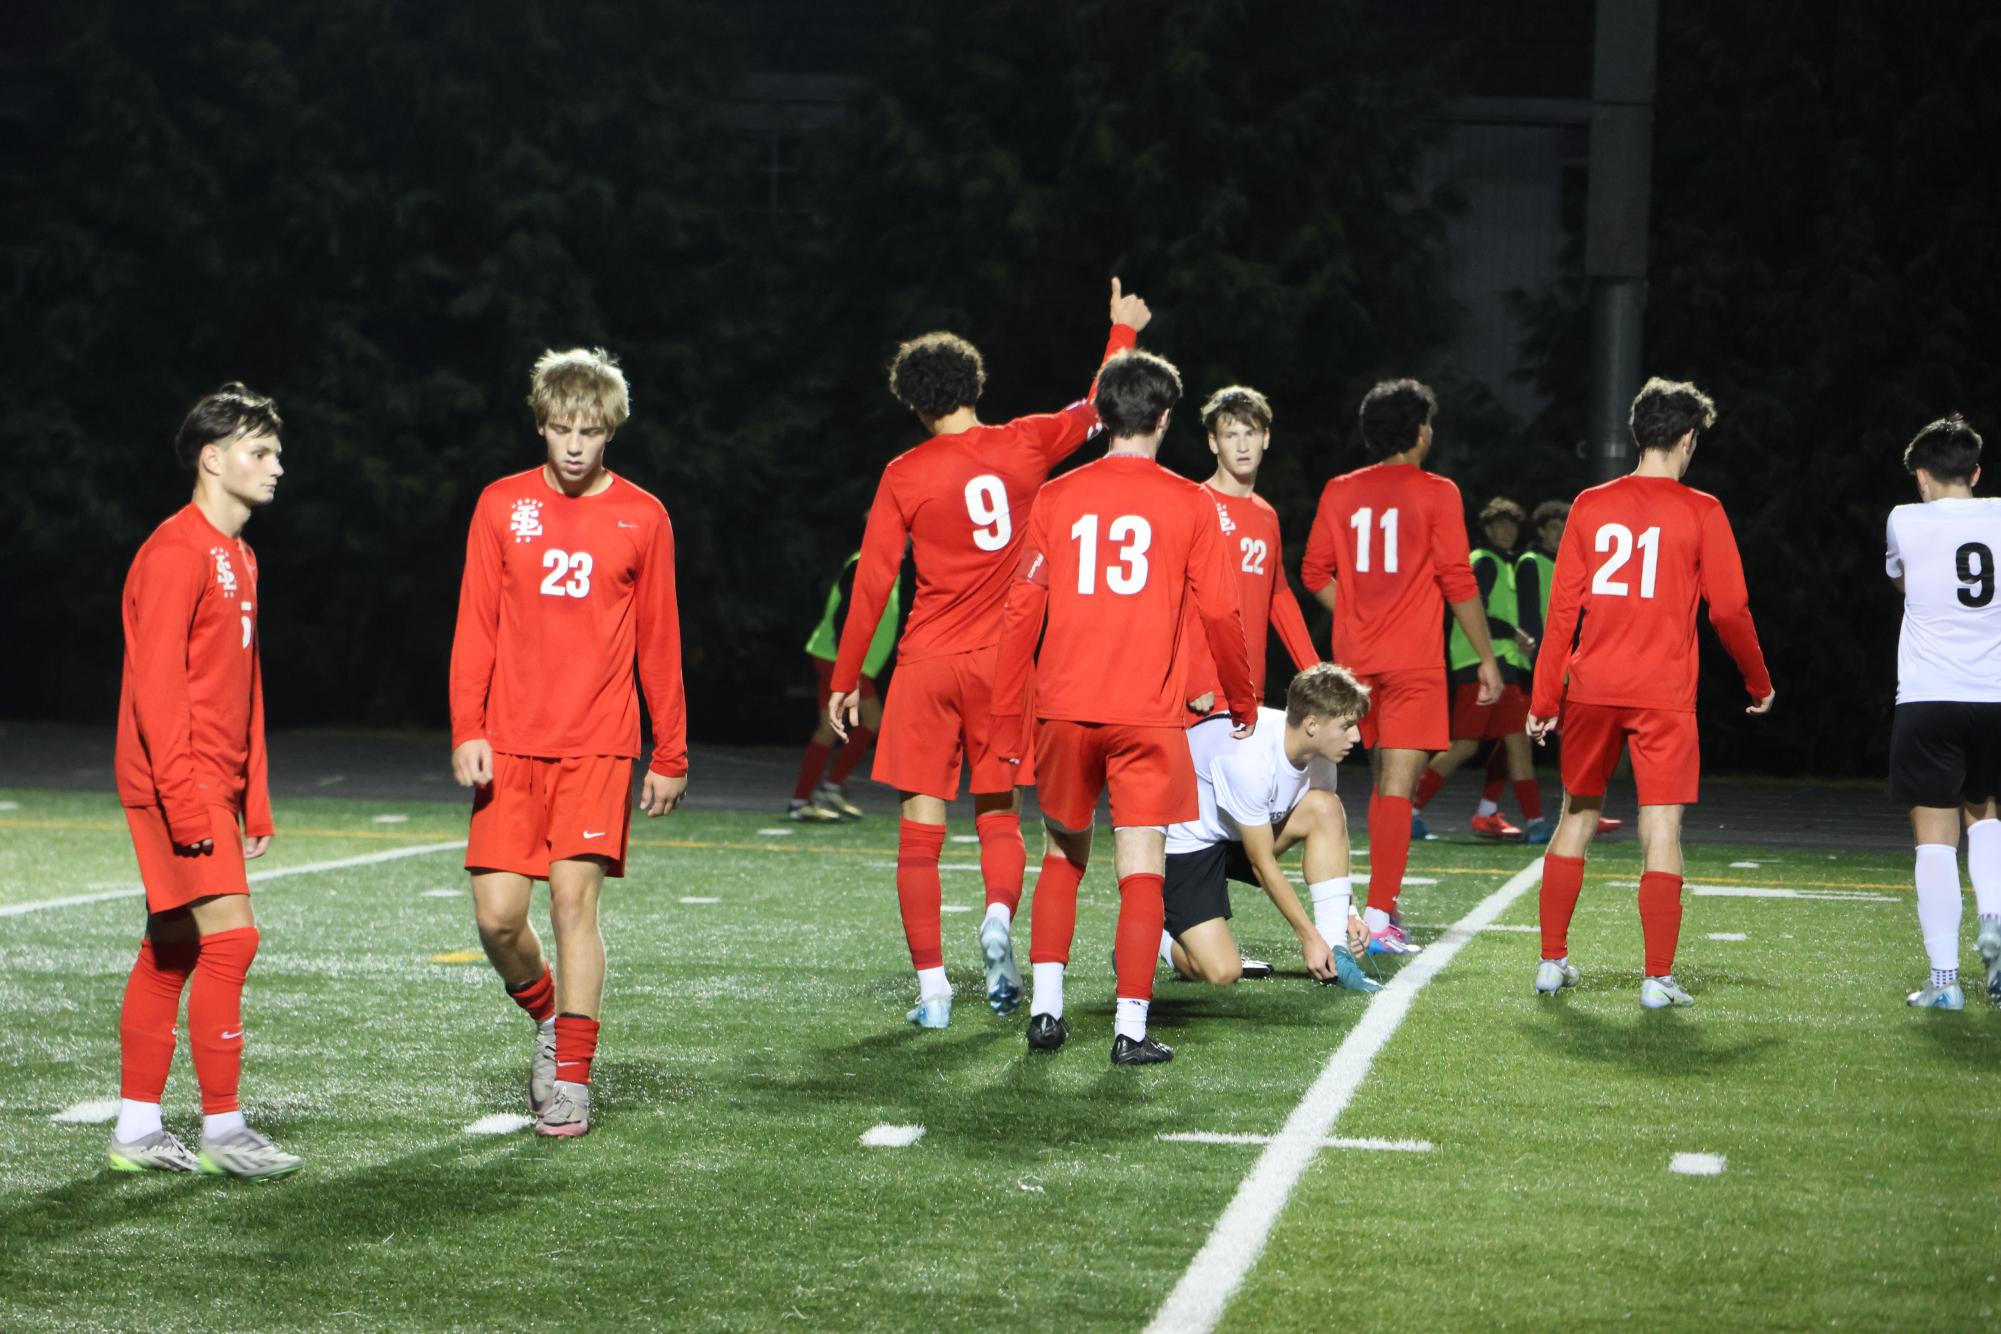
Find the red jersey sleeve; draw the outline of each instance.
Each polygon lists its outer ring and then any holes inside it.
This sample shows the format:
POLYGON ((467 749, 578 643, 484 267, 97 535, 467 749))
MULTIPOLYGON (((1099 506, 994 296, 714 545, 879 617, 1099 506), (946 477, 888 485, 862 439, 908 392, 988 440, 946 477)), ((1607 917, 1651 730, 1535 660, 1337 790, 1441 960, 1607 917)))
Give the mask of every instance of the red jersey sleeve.
POLYGON ((885 472, 878 486, 865 529, 852 589, 852 602, 843 626, 829 690, 835 693, 847 693, 857 689, 861 669, 883 613, 889 593, 898 577, 908 536, 908 525, 894 491, 894 470, 885 472))
POLYGON ((1461 498, 1457 486, 1446 479, 1438 479, 1441 484, 1431 488, 1431 553, 1438 585, 1448 603, 1479 599, 1479 588, 1470 566, 1470 551, 1461 498))
POLYGON ((682 776, 688 772, 685 706, 675 564, 675 545, 671 521, 663 511, 652 536, 635 596, 637 673, 651 719, 654 742, 650 770, 665 776, 682 776))
POLYGON ((1710 622, 1741 673, 1747 690, 1754 700, 1761 700, 1773 690, 1748 604, 1748 591, 1733 530, 1720 503, 1709 506, 1703 516, 1700 534, 1700 592, 1707 604, 1710 622))
POLYGON ((1272 593, 1269 614, 1270 624, 1277 633, 1296 669, 1301 670, 1314 665, 1321 660, 1281 562, 1274 560, 1272 593))
POLYGON ((252 692, 243 816, 244 835, 250 838, 269 836, 275 832, 270 802, 268 782, 268 760, 265 743, 265 716, 262 684, 260 635, 252 647, 252 692))
POLYGON ((990 753, 1006 760, 1019 760, 1025 747, 1021 703, 1026 697, 1036 643, 1041 633, 1048 601, 1047 562, 1043 554, 1046 535, 1042 517, 1044 512, 1039 506, 1033 513, 1023 550, 1020 576, 1011 584, 1003 614, 1002 634, 997 649, 991 694, 990 753))
POLYGON ((1565 527, 1551 577, 1552 587, 1545 622, 1545 634, 1538 652, 1533 680, 1531 713, 1540 718, 1555 718, 1559 715, 1589 569, 1583 546, 1582 528, 1576 523, 1565 527))
POLYGON ((487 498, 483 495, 470 524, 449 672, 452 748, 487 736, 487 705, 493 677, 501 595, 501 535, 487 498))
POLYGON ((1302 584, 1310 594, 1316 594, 1334 580, 1337 566, 1337 520, 1333 513, 1334 506, 1331 502, 1332 481, 1324 488, 1317 506, 1302 564, 1302 584))
MULTIPOLYGON (((1054 467, 1083 444, 1100 425, 1094 405, 1096 381, 1095 374, 1086 398, 1055 413, 1035 415, 1019 419, 1013 424, 1027 428, 1035 440, 1040 454, 1040 462, 1045 471, 1054 467)), ((1137 332, 1128 325, 1114 324, 1111 329, 1100 365, 1121 351, 1137 346, 1137 332)))
POLYGON ((132 699, 140 738, 150 762, 152 777, 174 842, 190 847, 211 837, 210 822, 198 789, 188 674, 190 626, 209 574, 200 554, 172 542, 147 548, 136 564, 126 600, 127 657, 132 666, 132 699))
POLYGON ((1258 706, 1249 663, 1241 611, 1223 551, 1212 503, 1200 489, 1189 492, 1193 534, 1187 565, 1188 582, 1205 630, 1220 686, 1234 722, 1241 725, 1255 721, 1258 706))

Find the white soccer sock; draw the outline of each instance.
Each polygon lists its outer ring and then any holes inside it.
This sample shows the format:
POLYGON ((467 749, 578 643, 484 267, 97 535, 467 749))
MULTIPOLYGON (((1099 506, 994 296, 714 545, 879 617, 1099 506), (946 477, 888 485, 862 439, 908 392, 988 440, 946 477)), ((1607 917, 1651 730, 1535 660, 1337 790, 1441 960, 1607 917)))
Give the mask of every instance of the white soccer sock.
POLYGON ((1061 963, 1031 963, 1031 1017, 1045 1015, 1058 1019, 1062 1018, 1064 1011, 1063 989, 1065 965, 1061 963))
POLYGON ((1373 907, 1369 907, 1364 910, 1363 915, 1365 923, 1372 934, 1380 933, 1390 927, 1389 916, 1387 912, 1373 907))
POLYGON ((244 1128, 246 1124, 243 1114, 239 1110, 228 1112, 204 1115, 202 1137, 205 1140, 216 1139, 244 1128))
POLYGON ((1963 910, 1963 901, 1958 873, 1956 847, 1937 844, 1918 844, 1915 855, 1915 879, 1918 917, 1927 954, 1933 969, 1957 969, 1959 956, 1959 935, 1963 910))
POLYGON ((1174 940, 1170 933, 1163 929, 1159 946, 1159 956, 1161 961, 1173 965, 1173 957, 1172 953, 1174 940))
POLYGON ((144 1102, 121 1098, 119 1115, 113 1137, 124 1143, 131 1143, 163 1129, 160 1103, 144 1102))
POLYGON ((1982 917, 2001 917, 2001 820, 1989 818, 1974 822, 1967 831, 1968 855, 1968 871, 1975 893, 1978 914, 1982 917))
POLYGON ((1483 797, 1478 803, 1475 814, 1476 818, 1486 818, 1498 813, 1499 807, 1497 802, 1483 797))
POLYGON ((920 1004, 934 999, 945 998, 951 996, 951 988, 943 966, 917 969, 920 1004))
POLYGON ((1329 949, 1346 945, 1346 924, 1352 905, 1352 880, 1347 875, 1309 884, 1309 890, 1316 927, 1329 949))
POLYGON ((987 906, 983 923, 998 920, 1002 925, 1011 927, 1012 911, 1006 903, 995 902, 987 906))
POLYGON ((1136 1042, 1145 1040, 1147 1033, 1147 1018, 1150 1001, 1120 997, 1116 1002, 1115 1032, 1117 1036, 1125 1037, 1136 1042))

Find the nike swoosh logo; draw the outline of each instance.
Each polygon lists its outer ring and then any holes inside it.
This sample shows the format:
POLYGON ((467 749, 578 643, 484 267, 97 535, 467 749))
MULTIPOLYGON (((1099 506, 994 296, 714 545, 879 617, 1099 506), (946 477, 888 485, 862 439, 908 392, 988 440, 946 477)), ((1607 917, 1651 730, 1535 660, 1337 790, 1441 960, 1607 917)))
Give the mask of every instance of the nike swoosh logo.
POLYGON ((225 1032, 220 1035, 221 1040, 233 1040, 242 1037, 244 1031, 239 1029, 234 1032, 225 1032))
POLYGON ((582 837, 586 839, 593 839, 601 837, 607 831, 598 831, 594 832, 588 831, 584 831, 582 837))

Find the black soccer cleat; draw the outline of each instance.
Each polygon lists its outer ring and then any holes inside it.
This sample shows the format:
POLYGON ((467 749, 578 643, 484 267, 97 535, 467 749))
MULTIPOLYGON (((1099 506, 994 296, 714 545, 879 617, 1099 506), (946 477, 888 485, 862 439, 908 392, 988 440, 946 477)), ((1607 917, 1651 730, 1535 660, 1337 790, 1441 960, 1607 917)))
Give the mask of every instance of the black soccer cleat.
POLYGON ((1044 1014, 1032 1016, 1027 1033, 1028 1046, 1032 1050, 1055 1051, 1061 1048, 1067 1040, 1067 1026, 1062 1018, 1044 1014))
POLYGON ((1150 1037, 1135 1041, 1123 1035, 1115 1036, 1110 1058, 1112 1065, 1135 1066, 1159 1064, 1171 1061, 1174 1055, 1173 1049, 1150 1037))
POLYGON ((1246 980, 1270 978, 1274 971, 1272 962, 1244 957, 1241 960, 1241 978, 1246 980))

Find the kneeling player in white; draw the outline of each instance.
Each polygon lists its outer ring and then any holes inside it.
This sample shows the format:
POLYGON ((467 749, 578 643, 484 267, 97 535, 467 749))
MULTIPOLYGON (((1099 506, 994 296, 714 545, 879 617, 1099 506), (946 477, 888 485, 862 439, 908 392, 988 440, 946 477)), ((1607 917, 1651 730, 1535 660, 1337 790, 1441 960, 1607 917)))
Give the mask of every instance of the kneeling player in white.
POLYGON ((1335 792, 1337 763, 1360 739, 1355 723, 1368 708, 1368 691, 1346 669, 1325 662, 1297 673, 1288 688, 1286 710, 1261 709, 1256 732, 1237 740, 1226 717, 1204 721, 1186 732, 1199 784, 1199 819, 1167 827, 1163 954, 1187 978, 1227 985, 1242 977, 1245 965, 1228 925, 1231 913, 1228 880, 1260 885, 1299 938, 1307 970, 1318 980, 1366 992, 1380 988, 1360 970, 1351 951, 1366 947, 1367 931, 1352 906, 1346 815, 1335 792), (1315 916, 1310 920, 1278 862, 1279 855, 1300 843, 1315 916))

